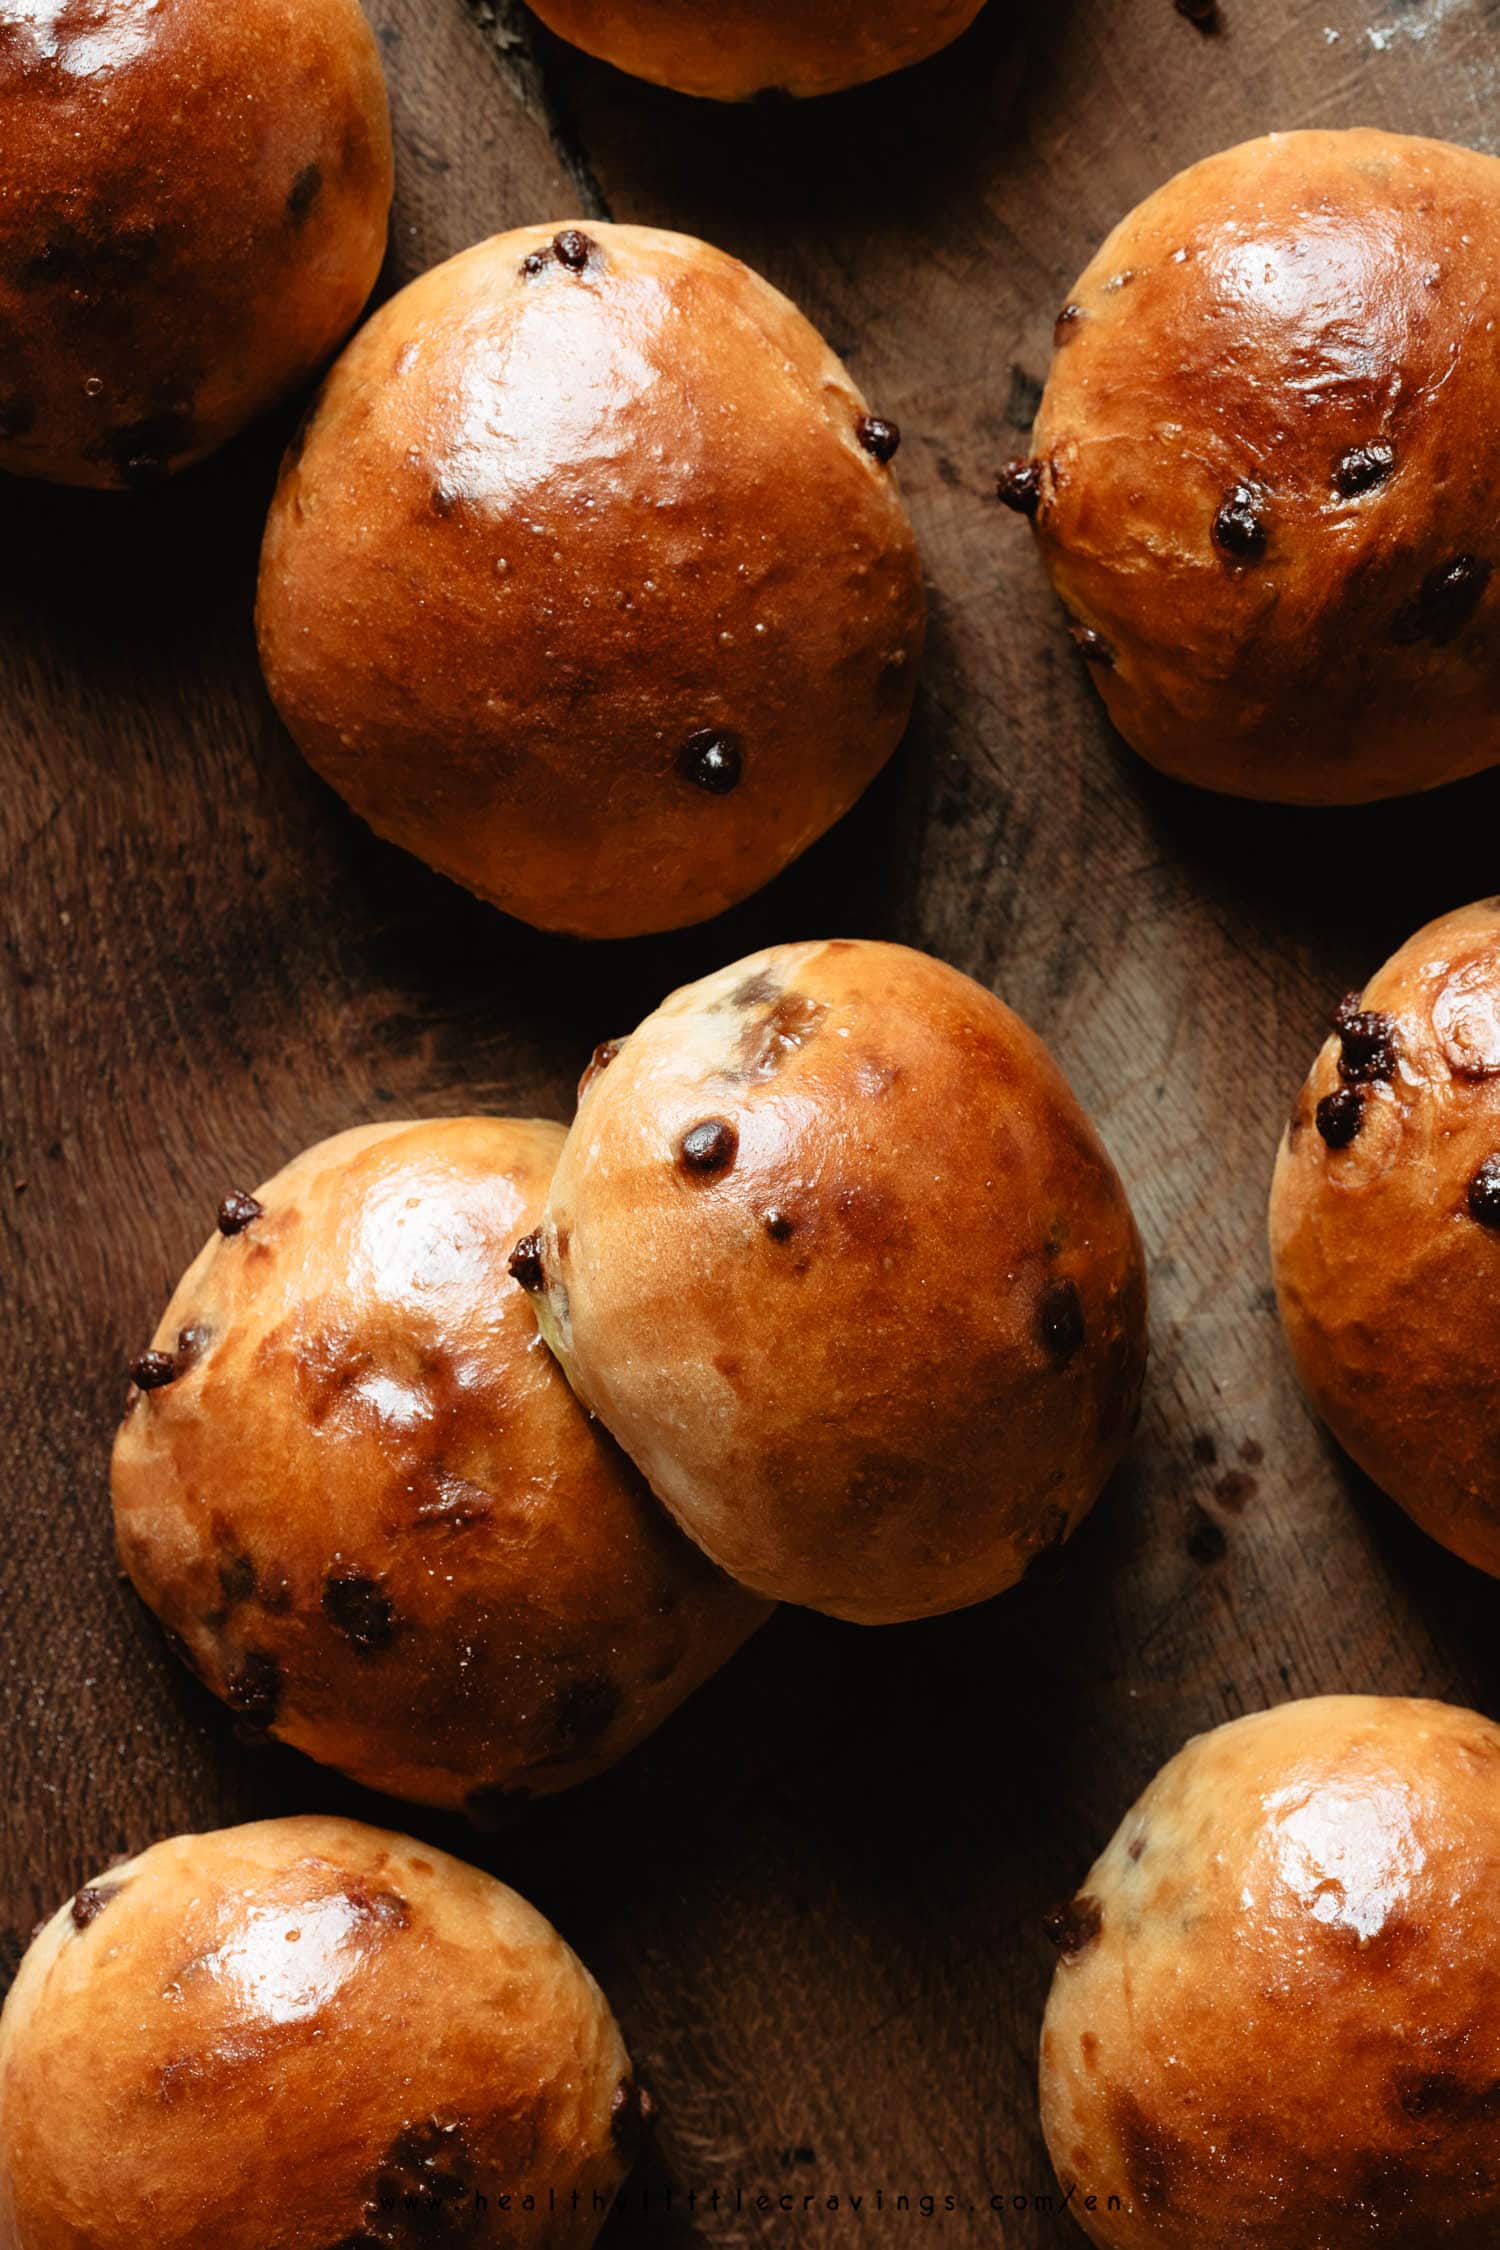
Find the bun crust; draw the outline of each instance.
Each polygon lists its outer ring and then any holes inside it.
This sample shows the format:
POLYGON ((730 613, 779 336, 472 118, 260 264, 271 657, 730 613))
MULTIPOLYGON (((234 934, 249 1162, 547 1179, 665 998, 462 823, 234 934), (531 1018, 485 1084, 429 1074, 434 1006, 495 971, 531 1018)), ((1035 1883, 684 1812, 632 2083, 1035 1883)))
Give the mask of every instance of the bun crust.
POLYGON ((908 719, 924 632, 924 598, 914 540, 886 459, 889 443, 836 358, 790 303, 737 261, 684 236, 590 222, 583 228, 533 227, 491 239, 427 274, 379 311, 336 365, 302 440, 288 455, 267 528, 257 611, 262 663, 281 716, 310 760, 374 828, 486 898, 539 927, 607 937, 675 927, 713 915, 767 882, 845 812, 894 750, 908 719))
POLYGON ((299 2250, 501 2240, 536 2250, 587 2250, 627 2169, 643 2106, 618 2029, 599 1988, 549 1923, 494 1878, 411 1839, 338 1819, 296 1818, 171 1839, 97 1878, 41 1928, 22 1964, 0 2020, 0 2239, 12 2250, 299 2250))
POLYGON ((0 34, 0 146, 5 149, 6 191, 0 198, 0 470, 84 486, 140 485, 206 456, 319 367, 353 324, 378 275, 386 240, 394 168, 385 85, 374 37, 355 0, 91 0, 90 6, 10 10, 0 34))
POLYGON ((1500 160, 1439 142, 1358 129, 1277 134, 1208 159, 1175 178, 1123 220, 1083 275, 1064 314, 1033 440, 1032 481, 1014 495, 1032 510, 1042 555, 1116 726, 1136 751, 1173 776, 1234 795, 1306 804, 1354 803, 1426 789, 1500 760, 1500 376, 1482 338, 1500 323, 1500 160))
POLYGON ((1342 1446, 1426 1531, 1464 1558, 1500 1576, 1500 1048, 1500 898, 1451 913, 1419 931, 1343 1008, 1309 1075, 1280 1147, 1270 1203, 1271 1248, 1282 1321, 1302 1383, 1342 1446))
POLYGON ((119 1554, 135 1585, 205 1682, 252 1723, 376 1789, 490 1818, 504 1793, 549 1794, 598 1773, 647 1736, 750 1635, 766 1606, 719 1576, 664 1516, 627 1460, 584 1416, 544 1347, 506 1261, 518 1233, 536 1225, 564 1133, 552 1124, 467 1118, 361 1127, 311 1148, 255 1193, 261 1211, 230 1236, 216 1233, 178 1286, 154 1342, 180 1372, 157 1388, 132 1388, 114 1452, 112 1481, 119 1554))
POLYGON ((1041 2040, 1041 2117, 1054 2162, 1084 2232, 1108 2250, 1432 2250, 1488 2250, 1500 2236, 1500 1932, 1494 1874, 1500 1855, 1500 1729, 1477 1714, 1430 1701, 1336 1696, 1285 1705, 1198 1736, 1156 1776, 1052 1929, 1062 1950, 1041 2040))
POLYGON ((743 1585, 868 1624, 933 1614, 981 1600, 1014 1582, 1039 1550, 1062 1541, 1090 1507, 1135 1425, 1146 1353, 1142 1251, 1120 1183, 1094 1132, 1040 1041, 990 993, 936 960, 894 945, 837 941, 772 948, 672 995, 590 1078, 551 1187, 540 1245, 543 1327, 581 1395, 619 1439, 693 1539, 743 1585))
POLYGON ((577 46, 635 76, 691 94, 727 101, 745 100, 768 91, 815 97, 872 80, 927 58, 959 36, 978 16, 984 0, 822 0, 811 8, 805 0, 724 0, 708 11, 697 0, 541 0, 535 11, 552 30, 577 46))

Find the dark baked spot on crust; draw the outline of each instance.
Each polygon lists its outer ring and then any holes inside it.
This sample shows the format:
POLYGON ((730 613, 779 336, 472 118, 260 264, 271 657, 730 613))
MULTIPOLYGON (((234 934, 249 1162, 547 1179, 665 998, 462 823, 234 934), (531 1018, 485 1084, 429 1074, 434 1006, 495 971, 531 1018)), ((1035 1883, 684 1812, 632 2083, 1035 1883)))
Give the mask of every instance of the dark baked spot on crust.
POLYGON ((1457 638, 1484 597, 1494 569, 1490 562, 1467 553, 1456 556, 1427 574, 1416 596, 1399 610, 1391 626, 1391 638, 1398 646, 1413 646, 1424 642, 1443 647, 1457 638))
POLYGON ((789 1241, 796 1231, 795 1220, 780 1207, 772 1206, 764 1213, 762 1219, 763 1230, 770 1240, 779 1244, 789 1241))
POLYGON ((705 1176, 715 1175, 731 1167, 738 1152, 738 1132, 732 1123, 722 1119, 708 1119, 690 1128, 683 1134, 678 1146, 679 1164, 689 1173, 705 1176))
POLYGON ((433 2117, 406 2125, 392 2141, 377 2171, 368 2182, 362 2216, 372 2250, 405 2250, 417 2244, 471 2242, 489 2238, 490 2227, 477 2186, 477 2170, 464 2128, 457 2122, 433 2117))
POLYGON ((1399 1048, 1394 1021, 1383 1012, 1361 1009, 1358 994, 1350 993, 1336 1007, 1332 1021, 1340 1042, 1339 1072, 1346 1085, 1388 1081, 1395 1075, 1399 1059, 1399 1048))
POLYGON ((523 1290, 532 1295, 542 1292, 545 1279, 542 1260, 542 1240, 539 1232, 534 1231, 520 1238, 510 1254, 506 1269, 523 1290))
POLYGON ((453 1531, 462 1531, 488 1519, 494 1511, 494 1497, 482 1487, 436 1466, 431 1472, 432 1491, 414 1509, 413 1522, 421 1527, 434 1526, 453 1531))
POLYGON ((225 1696, 230 1708, 253 1726, 269 1728, 276 1718, 282 1695, 282 1675, 279 1662, 267 1652, 250 1650, 226 1681, 225 1696))
POLYGON ((392 1929, 405 1929, 411 1926, 412 1915, 408 1901, 394 1890, 380 1888, 358 1880, 349 1880, 344 1885, 344 1894, 356 1911, 392 1929))
POLYGON ((120 1886, 103 1883, 84 1886, 71 1901, 70 1916, 75 1930, 81 1931, 89 1926, 118 1894, 120 1886))
POLYGON ((376 1580, 362 1573, 342 1571, 329 1573, 325 1579, 321 1599, 323 1613, 336 1630, 361 1654, 372 1655, 387 1649, 395 1634, 395 1616, 392 1604, 376 1580))
POLYGON ((257 1219, 264 1215, 264 1207, 256 1197, 246 1191, 231 1190, 222 1200, 218 1208, 217 1224, 220 1234, 226 1237, 236 1236, 257 1219))
POLYGON ((305 218, 324 188, 322 167, 316 162, 310 162, 299 170, 287 195, 286 208, 289 218, 298 223, 305 218))
POLYGON ((142 1391, 156 1390, 172 1382, 177 1374, 176 1362, 170 1354, 152 1349, 139 1355, 129 1366, 130 1380, 142 1391))
POLYGON ((1049 1285, 1042 1297, 1038 1310, 1038 1334, 1045 1349, 1058 1367, 1064 1367, 1074 1358, 1085 1340, 1086 1325, 1081 1299, 1076 1285, 1070 1280, 1062 1280, 1049 1285))
POLYGON ((743 1009, 775 1003, 784 989, 768 972, 761 971, 745 979, 730 996, 732 1005, 743 1009))
POLYGON ((612 2140, 627 2162, 633 2162, 640 2146, 644 2133, 655 2121, 657 2105, 647 2089, 628 2075, 621 2080, 612 2098, 610 2128, 612 2140))
POLYGON ((185 1327, 178 1332, 175 1356, 175 1368, 178 1376, 188 1372, 211 1346, 215 1331, 206 1323, 199 1322, 185 1327))
POLYGON ((606 1674, 594 1674, 570 1682, 555 1695, 551 1709, 551 1724, 561 1744, 568 1750, 586 1748, 601 1739, 620 1711, 623 1698, 618 1684, 606 1674))
POLYGON ((254 1598, 258 1577, 251 1557, 242 1552, 235 1552, 222 1558, 218 1567, 218 1578, 222 1599, 227 1609, 254 1598))
POLYGON ((1241 560, 1257 557, 1264 551, 1268 530, 1268 508, 1265 494, 1247 481, 1235 485, 1220 507, 1213 520, 1212 535, 1215 544, 1228 556, 1241 560))
POLYGON ((1071 1900, 1052 1907, 1043 1915, 1043 1930, 1062 1955, 1074 1957, 1098 1939, 1102 1929, 1103 1915, 1100 1900, 1089 1894, 1081 1894, 1071 1900))
POLYGON ((1376 488, 1387 480, 1395 467, 1395 449, 1386 442, 1378 441, 1349 449, 1334 464, 1332 479, 1335 488, 1344 498, 1356 498, 1376 488))
POLYGON ((893 459, 901 444, 901 431, 899 425, 882 417, 864 414, 856 422, 856 435, 860 444, 872 457, 883 465, 887 464, 893 459))
POLYGON ((1158 2121, 1152 2119, 1133 2095, 1122 2091, 1114 2096, 1111 2106, 1127 2177, 1137 2202, 1148 2212, 1169 2206, 1187 2164, 1187 2153, 1180 2139, 1158 2121))
POLYGON ((828 1012, 827 1005, 799 994, 782 992, 759 1020, 745 1026, 739 1044, 740 1061, 747 1075, 759 1078, 771 1076, 787 1059, 810 1041, 828 1012))
POLYGON ((700 728, 690 735, 679 753, 678 769, 683 778, 695 787, 711 795, 728 795, 739 785, 743 770, 743 752, 736 737, 724 729, 700 728))
POLYGON ((1475 1173, 1469 1185, 1466 1201, 1470 1217, 1488 1229, 1500 1231, 1500 1151, 1485 1160, 1475 1173))
POLYGON ((999 471, 996 481, 996 495, 1002 504, 1029 519, 1037 514, 1041 499, 1041 480, 1038 465, 1022 456, 1009 462, 999 471))
POLYGON ((1365 1095, 1359 1086, 1343 1086, 1318 1101, 1315 1116, 1317 1130, 1330 1150, 1342 1150, 1351 1144, 1360 1131, 1364 1117, 1365 1095))

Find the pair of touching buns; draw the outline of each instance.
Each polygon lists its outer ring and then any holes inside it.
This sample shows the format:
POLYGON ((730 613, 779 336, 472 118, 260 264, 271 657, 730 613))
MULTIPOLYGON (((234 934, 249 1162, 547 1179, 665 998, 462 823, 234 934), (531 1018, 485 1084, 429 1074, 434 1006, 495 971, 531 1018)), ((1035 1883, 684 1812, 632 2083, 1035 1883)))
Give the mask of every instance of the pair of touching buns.
POLYGON ((599 1770, 639 1741, 747 1638, 779 1598, 871 1624, 934 1614, 1001 1592, 1079 1523, 1121 1454, 1138 1414, 1147 1342, 1142 1250, 1119 1178, 1044 1046, 993 995, 929 957, 891 945, 838 941, 771 949, 681 992, 590 1065, 573 1130, 494 1118, 358 1128, 310 1151, 253 1194, 233 1193, 134 1369, 112 1471, 118 1542, 127 1571, 195 1669, 242 1717, 373 1786, 487 1817, 508 1793, 554 1791, 599 1770))

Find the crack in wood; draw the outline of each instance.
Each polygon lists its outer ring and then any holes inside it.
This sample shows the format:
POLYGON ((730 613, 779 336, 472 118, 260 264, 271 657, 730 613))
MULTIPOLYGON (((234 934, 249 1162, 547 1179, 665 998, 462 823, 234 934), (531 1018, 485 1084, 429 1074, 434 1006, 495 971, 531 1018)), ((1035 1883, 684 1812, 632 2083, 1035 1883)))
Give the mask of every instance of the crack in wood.
POLYGON ((527 113, 542 126, 580 201, 577 213, 557 213, 556 217, 581 216, 607 221, 612 217, 609 203, 588 154, 579 124, 559 91, 544 52, 537 22, 520 0, 460 0, 467 14, 475 21, 493 49, 499 70, 527 113))

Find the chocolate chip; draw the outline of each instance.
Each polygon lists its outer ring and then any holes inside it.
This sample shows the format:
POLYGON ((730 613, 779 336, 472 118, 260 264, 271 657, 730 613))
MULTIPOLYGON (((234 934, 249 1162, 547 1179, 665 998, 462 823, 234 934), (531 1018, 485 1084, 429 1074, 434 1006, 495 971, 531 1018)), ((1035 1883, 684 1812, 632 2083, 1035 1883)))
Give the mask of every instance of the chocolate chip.
POLYGON ((86 1886, 77 1893, 71 1903, 70 1914, 75 1929, 83 1930, 92 1923, 118 1893, 119 1885, 98 1884, 86 1886))
POLYGON ((679 754, 679 770, 687 781, 709 794, 724 795, 734 790, 741 780, 743 765, 742 751, 736 737, 724 729, 702 728, 690 735, 679 754))
POLYGON ((888 464, 894 457, 901 443, 901 427, 892 421, 874 415, 862 415, 856 423, 856 435, 861 446, 881 464, 888 464))
POLYGON ((770 1239, 778 1243, 783 1243, 790 1240, 795 1231, 795 1223, 791 1216, 778 1207, 772 1207, 763 1214, 762 1224, 765 1232, 770 1239))
POLYGON ((723 1120, 711 1119, 690 1128, 679 1142, 679 1158, 684 1168, 700 1174, 713 1174, 724 1170, 733 1164, 738 1148, 738 1136, 735 1126, 723 1120))
POLYGON ((513 1279, 529 1294, 539 1294, 545 1285, 542 1258, 542 1239, 539 1232, 532 1232, 521 1238, 514 1247, 508 1260, 508 1270, 513 1279))
POLYGON ((305 217, 321 193, 323 185, 323 173, 319 164, 313 162, 306 165, 298 172, 286 199, 286 207, 289 217, 299 221, 305 217))
POLYGON ((1392 623, 1391 638, 1399 645, 1411 646, 1424 641, 1442 647, 1456 638, 1483 597, 1492 575, 1492 564, 1470 554, 1460 554, 1428 574, 1414 600, 1406 604, 1392 623))
POLYGON ((1348 1084, 1388 1081, 1395 1075, 1400 1055, 1393 1020, 1382 1012, 1361 1010, 1358 993, 1350 993, 1336 1007, 1331 1022, 1341 1041, 1340 1076, 1348 1084))
POLYGON ((1034 518, 1038 511, 1041 498, 1040 472, 1036 464, 1026 458, 1016 458, 1005 465, 998 474, 996 482, 997 497, 1005 506, 1029 518, 1034 518))
POLYGON ((1086 317, 1084 308, 1075 302, 1070 302, 1064 306, 1058 315, 1054 327, 1054 343, 1058 345, 1066 341, 1076 327, 1086 317))
POLYGON ((395 1631, 393 1605, 375 1580, 360 1573, 340 1572, 326 1576, 321 1599, 321 1608, 333 1627, 362 1654, 375 1654, 389 1646, 395 1631))
POLYGON ((657 2113, 657 2105, 646 2088, 627 2076, 619 2084, 612 2099, 610 2126, 612 2140, 620 2151, 632 2159, 638 2149, 643 2132, 653 2124, 657 2113))
POLYGON ((1114 651, 1106 638, 1094 629, 1081 623, 1072 622, 1069 629, 1072 639, 1086 661, 1105 669, 1113 669, 1115 661, 1114 651))
POLYGON ((580 1081, 579 1091, 580 1095, 590 1083, 617 1058, 623 1042, 618 1039, 610 1039, 598 1044, 594 1050, 589 1063, 580 1081))
POLYGON ((1350 449, 1334 464, 1333 482, 1337 491, 1345 498, 1357 497, 1381 485, 1391 474, 1395 465, 1395 451, 1388 443, 1378 442, 1350 449))
POLYGON ((1500 1230, 1500 1152, 1484 1162, 1471 1180, 1467 1194, 1467 1207, 1471 1216, 1486 1228, 1500 1230))
POLYGON ((1240 559, 1256 556, 1264 550, 1267 534, 1266 496, 1246 482, 1235 486, 1216 514, 1212 529, 1213 540, 1225 553, 1240 559))
POLYGON ((181 1376, 194 1366, 213 1342, 214 1331, 207 1323, 196 1323, 179 1330, 174 1361, 176 1375, 181 1376))
POLYGON ((170 1354, 153 1349, 140 1354, 130 1365, 129 1374, 134 1384, 143 1391, 154 1390, 170 1383, 178 1372, 176 1363, 170 1354))
POLYGON ((1359 1086, 1344 1086, 1322 1098, 1317 1105, 1315 1115, 1317 1130, 1328 1147, 1334 1151, 1348 1147, 1359 1133, 1363 1122, 1365 1095, 1359 1086))
POLYGON ((582 272, 588 264, 595 248, 592 239, 580 230, 571 228, 560 232, 554 237, 552 247, 559 262, 568 270, 575 273, 582 272))
POLYGON ((1085 1321, 1079 1293, 1073 1281, 1065 1280, 1051 1285, 1044 1294, 1038 1311, 1038 1331, 1045 1348, 1059 1366, 1066 1365, 1083 1345, 1085 1334, 1085 1321))
POLYGON ((220 1233, 226 1237, 235 1236, 264 1214, 264 1207, 256 1197, 246 1191, 232 1190, 223 1199, 218 1207, 217 1223, 220 1233))
POLYGON ((551 251, 547 249, 533 249, 526 254, 521 262, 521 273, 528 277, 534 277, 545 269, 551 261, 551 251))
POLYGON ((230 1707, 253 1725, 267 1729, 275 1720, 281 1699, 282 1685, 281 1669, 275 1658, 263 1651, 250 1651, 226 1682, 225 1695, 230 1707))
POLYGON ((1089 1895, 1082 1895, 1049 1910, 1043 1917, 1043 1929, 1061 1954, 1068 1956, 1076 1955, 1098 1938, 1102 1928, 1102 1907, 1097 1899, 1089 1895))

